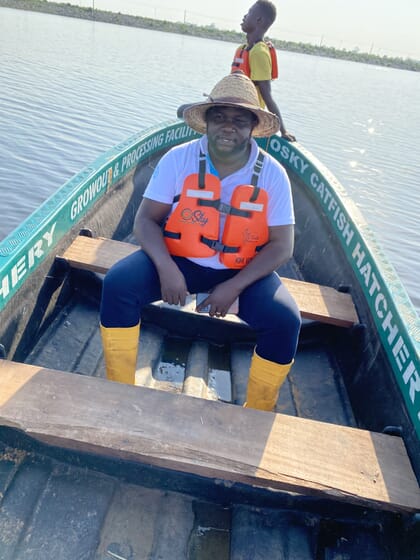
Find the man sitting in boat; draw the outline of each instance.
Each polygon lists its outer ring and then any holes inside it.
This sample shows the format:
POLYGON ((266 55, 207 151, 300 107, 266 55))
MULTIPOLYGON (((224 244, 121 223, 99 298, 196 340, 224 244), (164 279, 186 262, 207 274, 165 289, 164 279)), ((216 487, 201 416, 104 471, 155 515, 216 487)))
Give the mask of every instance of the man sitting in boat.
POLYGON ((141 315, 144 305, 161 299, 169 304, 184 305, 188 294, 209 292, 208 297, 197 306, 197 312, 208 307, 211 317, 224 317, 235 300, 239 298, 238 316, 255 330, 257 339, 249 374, 246 406, 263 410, 272 410, 277 402, 278 394, 294 360, 301 322, 299 310, 275 270, 291 258, 294 244, 294 215, 290 184, 284 168, 268 154, 260 149, 253 137, 267 137, 279 131, 279 117, 259 107, 257 91, 252 81, 243 74, 233 73, 218 82, 206 101, 190 105, 184 112, 184 119, 191 128, 204 135, 199 139, 173 148, 160 160, 150 180, 135 219, 134 233, 142 249, 114 264, 105 277, 101 307, 101 329, 108 380, 134 384, 141 315))

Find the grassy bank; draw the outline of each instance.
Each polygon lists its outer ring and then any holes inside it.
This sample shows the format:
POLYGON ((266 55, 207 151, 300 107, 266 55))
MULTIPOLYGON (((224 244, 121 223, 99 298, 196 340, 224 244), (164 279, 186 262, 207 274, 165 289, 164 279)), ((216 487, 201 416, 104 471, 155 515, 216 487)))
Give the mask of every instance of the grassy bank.
MULTIPOLYGON (((104 11, 67 4, 63 4, 42 0, 0 0, 0 7, 4 7, 41 12, 76 18, 93 20, 121 25, 144 28, 161 31, 208 38, 236 43, 244 42, 244 35, 238 32, 218 29, 212 26, 201 26, 185 23, 160 20, 104 11)), ((316 46, 311 44, 286 41, 270 38, 277 49, 319 56, 349 60, 353 61, 414 71, 420 71, 420 61, 395 57, 381 56, 325 46, 316 46)))

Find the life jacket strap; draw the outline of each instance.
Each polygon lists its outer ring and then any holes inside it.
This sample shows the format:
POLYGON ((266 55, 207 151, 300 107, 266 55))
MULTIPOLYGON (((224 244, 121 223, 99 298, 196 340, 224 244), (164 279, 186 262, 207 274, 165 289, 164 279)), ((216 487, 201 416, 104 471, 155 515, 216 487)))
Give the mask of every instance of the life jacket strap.
POLYGON ((204 189, 205 187, 206 164, 206 156, 200 149, 199 160, 199 165, 198 182, 198 186, 200 189, 204 189))
MULTIPOLYGON (((215 240, 209 239, 201 235, 200 241, 206 245, 210 248, 218 252, 224 253, 228 253, 232 254, 234 253, 238 253, 241 247, 235 246, 231 246, 225 245, 219 241, 215 240)), ((265 244, 255 247, 255 251, 258 252, 262 250, 265 244)))
POLYGON ((198 206, 212 207, 218 209, 221 203, 220 199, 213 200, 199 199, 197 203, 198 206))
POLYGON ((200 241, 212 249, 218 252, 227 253, 235 253, 239 252, 240 247, 227 246, 217 240, 209 239, 203 236, 201 236, 200 241))
POLYGON ((171 239, 175 239, 179 240, 181 238, 181 234, 179 233, 163 230, 163 236, 171 239))
POLYGON ((231 215, 236 216, 243 217, 247 218, 251 216, 251 215, 250 211, 241 209, 235 208, 228 204, 224 203, 220 203, 219 208, 218 206, 219 212, 223 213, 227 215, 231 215))
POLYGON ((260 149, 259 148, 259 153, 256 161, 254 166, 253 173, 251 180, 251 185, 255 186, 258 184, 259 176, 262 170, 264 161, 264 152, 260 149))
POLYGON ((239 209, 233 207, 229 204, 221 202, 220 199, 214 200, 210 200, 200 199, 197 204, 200 206, 212 207, 216 208, 219 212, 227 215, 231 215, 248 218, 251 214, 249 210, 239 209))
POLYGON ((254 186, 253 194, 251 195, 250 202, 255 202, 259 196, 260 188, 256 185, 258 185, 259 177, 261 173, 263 167, 264 159, 264 154, 260 148, 256 162, 254 166, 253 173, 251 180, 251 185, 254 186))

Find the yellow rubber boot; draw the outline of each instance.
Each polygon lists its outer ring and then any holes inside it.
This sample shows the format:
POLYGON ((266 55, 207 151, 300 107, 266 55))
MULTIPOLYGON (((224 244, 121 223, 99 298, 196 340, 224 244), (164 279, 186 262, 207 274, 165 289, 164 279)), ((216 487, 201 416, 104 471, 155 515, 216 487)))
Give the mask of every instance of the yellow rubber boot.
POLYGON ((101 323, 100 327, 102 339, 106 369, 107 380, 135 385, 135 375, 140 329, 140 324, 127 328, 106 328, 101 323))
POLYGON ((247 399, 244 407, 257 409, 267 411, 272 411, 276 404, 280 388, 284 382, 293 363, 285 364, 279 364, 262 358, 254 351, 251 363, 247 391, 247 399))

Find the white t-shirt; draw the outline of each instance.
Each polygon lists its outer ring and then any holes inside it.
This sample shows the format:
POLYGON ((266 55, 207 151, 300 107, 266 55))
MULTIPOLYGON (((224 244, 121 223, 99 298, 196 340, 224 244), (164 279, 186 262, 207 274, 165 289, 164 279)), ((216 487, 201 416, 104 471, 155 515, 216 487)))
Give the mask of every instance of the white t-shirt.
MULTIPOLYGON (((175 196, 181 193, 185 178, 192 173, 198 173, 199 167, 199 155, 201 150, 207 156, 206 167, 206 172, 217 175, 208 155, 207 137, 203 136, 202 138, 183 144, 172 149, 162 157, 154 172, 144 193, 144 197, 155 201, 176 206, 173 202, 175 196)), ((273 158, 269 154, 265 154, 263 167, 258 180, 258 187, 262 188, 268 192, 268 207, 267 212, 268 226, 274 226, 294 224, 294 214, 290 183, 284 168, 273 158)), ((229 204, 235 187, 242 184, 250 184, 259 150, 256 141, 251 138, 251 152, 249 160, 244 167, 221 180, 221 199, 223 203, 229 204)), ((199 258, 190 258, 190 260, 200 265, 216 269, 227 268, 220 262, 218 254, 211 257, 199 258)), ((219 239, 221 239, 225 220, 225 215, 221 213, 219 239)))

